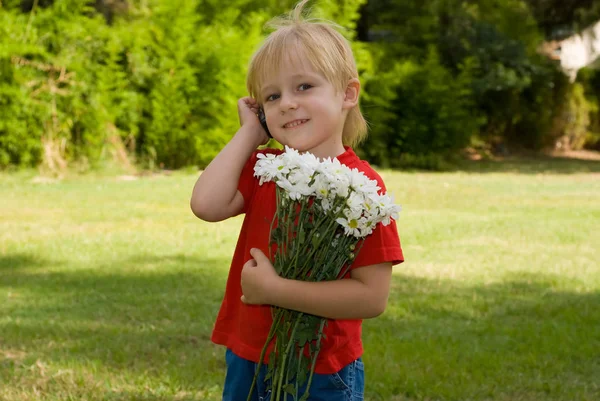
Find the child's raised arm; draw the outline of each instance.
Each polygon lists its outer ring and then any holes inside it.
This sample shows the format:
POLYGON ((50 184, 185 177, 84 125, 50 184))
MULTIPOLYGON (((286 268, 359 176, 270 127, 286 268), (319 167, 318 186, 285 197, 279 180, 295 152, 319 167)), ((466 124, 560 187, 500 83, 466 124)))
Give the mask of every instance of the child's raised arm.
POLYGON ((238 214, 243 209, 244 199, 237 189, 241 172, 247 160, 258 146, 267 142, 268 138, 257 117, 258 104, 253 98, 245 97, 238 100, 238 111, 241 127, 231 140, 211 162, 198 178, 193 190, 190 205, 194 214, 202 220, 214 222, 223 220, 238 214))

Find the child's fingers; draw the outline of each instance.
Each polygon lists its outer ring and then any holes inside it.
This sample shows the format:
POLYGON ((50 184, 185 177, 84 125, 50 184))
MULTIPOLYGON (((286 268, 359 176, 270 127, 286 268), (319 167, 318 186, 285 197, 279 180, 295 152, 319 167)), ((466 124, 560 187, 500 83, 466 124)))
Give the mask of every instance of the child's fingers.
POLYGON ((238 114, 241 125, 248 122, 254 122, 253 119, 258 121, 257 117, 259 112, 259 103, 254 99, 250 97, 243 97, 238 100, 238 114))
POLYGON ((250 107, 250 102, 249 98, 242 98, 238 100, 238 105, 240 108, 245 107, 250 107))
POLYGON ((257 266, 257 263, 255 259, 250 259, 244 264, 242 269, 249 268, 257 266))
POLYGON ((247 108, 251 110, 254 114, 258 113, 259 108, 258 104, 254 99, 247 97, 248 98, 243 98, 238 101, 240 108, 247 108))
POLYGON ((239 100, 241 101, 245 104, 249 106, 253 106, 258 105, 258 103, 256 99, 249 97, 244 97, 239 100))
POLYGON ((251 111, 252 110, 256 115, 258 113, 259 109, 259 107, 257 103, 252 103, 247 105, 251 111))
POLYGON ((266 255, 258 248, 253 248, 249 251, 251 255, 257 263, 266 262, 270 262, 270 261, 266 255))

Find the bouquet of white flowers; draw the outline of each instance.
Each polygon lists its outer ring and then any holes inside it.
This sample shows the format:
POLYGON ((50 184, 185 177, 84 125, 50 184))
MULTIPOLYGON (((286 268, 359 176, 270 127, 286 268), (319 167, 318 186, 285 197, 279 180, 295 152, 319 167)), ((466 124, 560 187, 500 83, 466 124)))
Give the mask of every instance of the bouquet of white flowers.
MULTIPOLYGON (((399 208, 388 195, 378 193, 380 187, 357 169, 350 169, 335 159, 320 160, 310 153, 299 154, 296 150, 287 147, 281 155, 259 154, 254 170, 261 183, 272 181, 276 183, 276 212, 270 228, 271 245, 276 245, 275 255, 269 255, 279 276, 290 279, 308 281, 322 281, 339 279, 345 275, 359 250, 365 237, 372 233, 378 223, 385 225, 398 218, 399 208)), ((269 357, 266 379, 270 379, 273 400, 278 401, 290 394, 298 401, 300 387, 307 383, 306 390, 300 400, 308 400, 310 386, 327 319, 296 311, 272 307, 273 323, 260 357, 262 363, 269 345, 275 339, 274 347, 269 357)), ((254 388, 258 375, 257 369, 250 393, 254 388)))

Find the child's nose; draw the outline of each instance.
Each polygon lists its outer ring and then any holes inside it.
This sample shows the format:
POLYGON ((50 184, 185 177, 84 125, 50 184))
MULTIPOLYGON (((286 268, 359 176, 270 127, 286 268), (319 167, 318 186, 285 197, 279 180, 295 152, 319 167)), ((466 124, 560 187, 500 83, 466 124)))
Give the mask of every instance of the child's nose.
POLYGON ((294 96, 290 94, 282 94, 281 96, 280 107, 282 112, 285 112, 291 109, 295 109, 299 106, 297 106, 297 102, 294 96))

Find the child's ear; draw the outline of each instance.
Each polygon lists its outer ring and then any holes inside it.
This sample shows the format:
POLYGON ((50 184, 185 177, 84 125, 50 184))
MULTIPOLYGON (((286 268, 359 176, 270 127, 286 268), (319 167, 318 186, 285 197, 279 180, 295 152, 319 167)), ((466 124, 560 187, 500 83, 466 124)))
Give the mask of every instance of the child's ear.
POLYGON ((354 107, 358 104, 361 85, 360 86, 360 82, 357 78, 353 78, 349 80, 344 93, 344 97, 343 108, 346 109, 350 109, 354 107))

